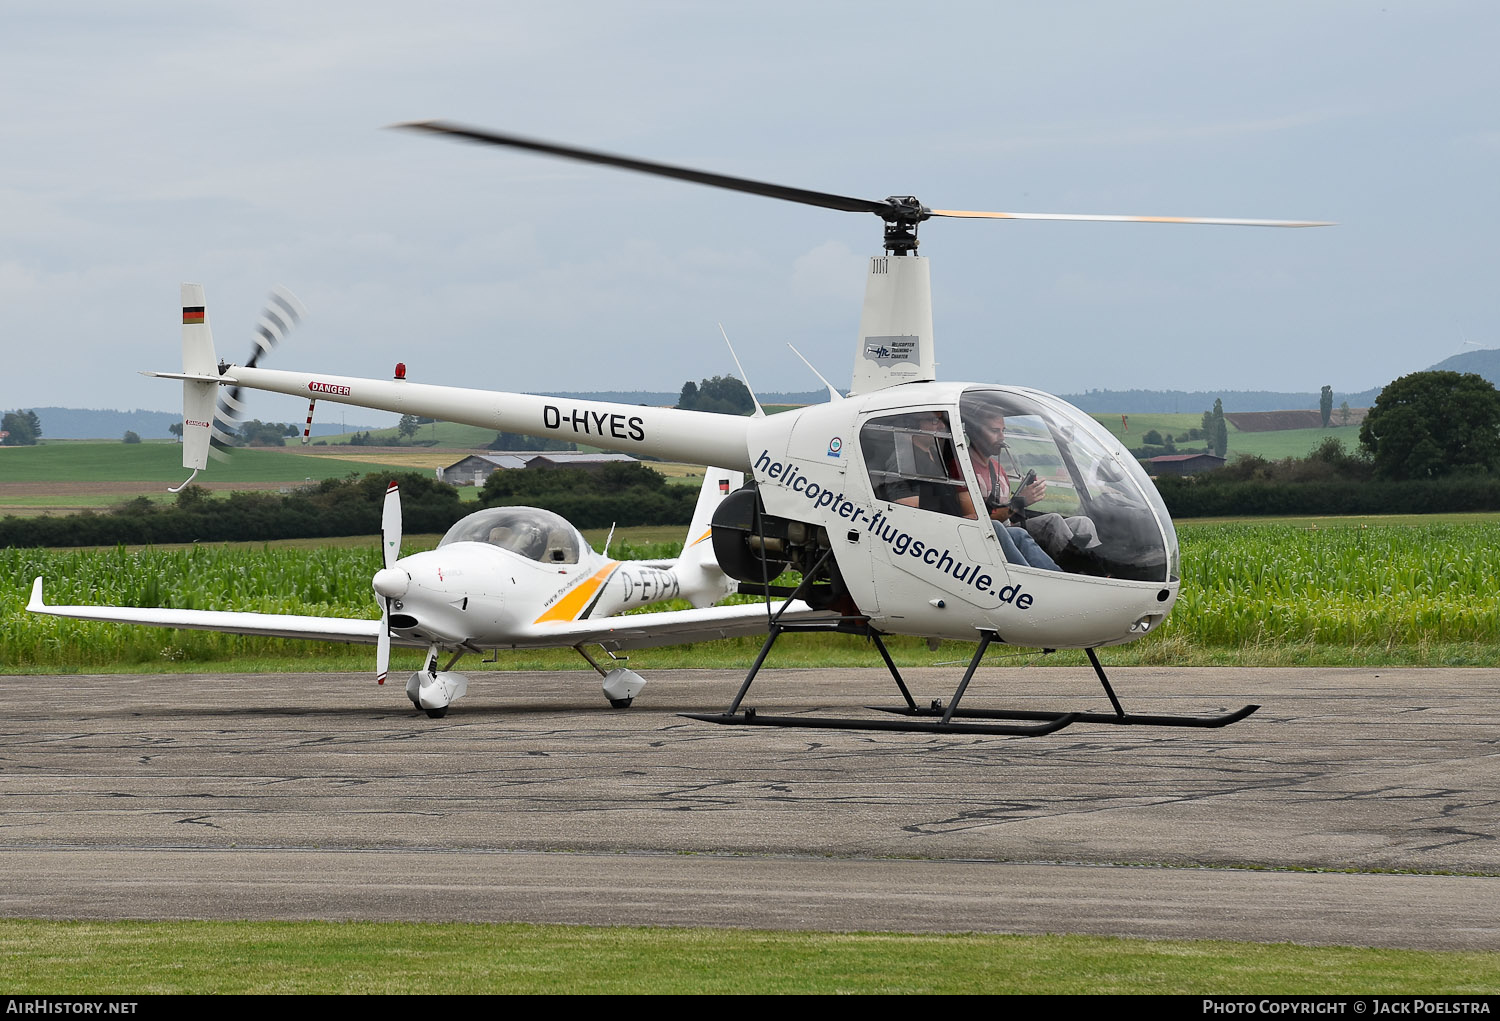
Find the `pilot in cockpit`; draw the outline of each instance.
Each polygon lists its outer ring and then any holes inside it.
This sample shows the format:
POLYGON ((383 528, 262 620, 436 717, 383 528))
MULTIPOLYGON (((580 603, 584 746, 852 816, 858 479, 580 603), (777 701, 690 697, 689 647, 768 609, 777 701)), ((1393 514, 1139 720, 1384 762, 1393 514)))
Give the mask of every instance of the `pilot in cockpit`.
POLYGON ((1065 517, 1055 512, 1039 513, 1026 509, 1044 498, 1047 484, 1032 471, 1018 477, 1015 487, 1001 459, 1006 454, 1004 409, 985 393, 964 394, 961 413, 968 441, 970 458, 990 517, 1000 527, 1022 528, 1052 557, 1088 561, 1101 545, 1093 520, 1081 515, 1065 517))
POLYGON ((512 551, 530 560, 541 560, 546 547, 547 535, 536 523, 523 521, 514 525, 502 525, 491 529, 487 540, 492 544, 512 551))

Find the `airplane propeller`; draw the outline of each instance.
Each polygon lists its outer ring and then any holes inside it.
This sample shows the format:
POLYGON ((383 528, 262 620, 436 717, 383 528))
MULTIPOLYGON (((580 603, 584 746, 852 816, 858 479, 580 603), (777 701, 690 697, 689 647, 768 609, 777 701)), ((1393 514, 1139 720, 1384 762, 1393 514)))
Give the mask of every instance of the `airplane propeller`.
MULTIPOLYGON (((254 368, 261 356, 272 352, 306 313, 305 307, 289 290, 279 286, 272 290, 256 324, 253 349, 244 366, 254 368)), ((241 387, 234 385, 222 390, 215 412, 210 451, 219 460, 226 460, 226 450, 233 445, 234 435, 244 420, 245 406, 239 399, 241 387)))
POLYGON ((521 149, 571 159, 842 211, 874 213, 885 222, 885 250, 894 254, 911 254, 917 247, 917 224, 932 217, 1003 219, 1191 223, 1243 226, 1300 227, 1330 225, 1326 222, 1182 217, 1071 214, 1019 213, 929 209, 913 196, 891 196, 883 200, 871 200, 797 188, 606 153, 437 120, 401 123, 393 127, 452 136, 478 143, 521 149))
POLYGON ((407 574, 394 566, 399 558, 402 533, 402 518, 398 484, 392 480, 387 490, 382 508, 381 542, 383 567, 374 576, 372 586, 380 598, 381 608, 381 626, 377 639, 377 683, 383 685, 388 675, 391 642, 389 622, 392 601, 406 594, 410 579, 407 574))

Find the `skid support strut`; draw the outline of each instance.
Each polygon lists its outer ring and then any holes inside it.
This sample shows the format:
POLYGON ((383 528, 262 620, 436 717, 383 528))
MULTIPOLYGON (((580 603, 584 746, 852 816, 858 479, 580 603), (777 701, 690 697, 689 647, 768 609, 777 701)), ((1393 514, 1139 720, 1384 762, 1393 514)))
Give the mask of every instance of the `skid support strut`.
POLYGON ((1091 723, 1198 728, 1220 728, 1247 718, 1261 707, 1257 704, 1247 705, 1231 713, 1209 717, 1170 715, 1129 714, 1124 711, 1094 651, 1091 647, 1084 650, 1113 708, 1114 713, 1058 712, 1013 710, 958 710, 956 698, 946 711, 936 704, 929 708, 903 708, 875 707, 887 712, 915 716, 933 716, 942 714, 945 721, 951 718, 1042 721, 1066 718, 1072 723, 1091 723))
POLYGON ((919 709, 877 632, 863 618, 851 618, 832 624, 784 624, 773 620, 765 643, 728 709, 722 714, 680 714, 687 718, 720 724, 804 728, 1011 736, 1039 736, 1060 730, 1074 721, 1074 714, 1050 714, 1046 720, 1029 725, 970 722, 952 722, 957 707, 987 648, 997 637, 991 632, 985 633, 946 712, 936 705, 930 710, 919 709), (906 720, 760 715, 752 707, 740 712, 741 703, 774 644, 781 634, 790 631, 835 632, 865 635, 874 643, 906 702, 906 707, 890 710, 908 716, 906 720), (940 714, 942 721, 930 722, 918 718, 940 714))

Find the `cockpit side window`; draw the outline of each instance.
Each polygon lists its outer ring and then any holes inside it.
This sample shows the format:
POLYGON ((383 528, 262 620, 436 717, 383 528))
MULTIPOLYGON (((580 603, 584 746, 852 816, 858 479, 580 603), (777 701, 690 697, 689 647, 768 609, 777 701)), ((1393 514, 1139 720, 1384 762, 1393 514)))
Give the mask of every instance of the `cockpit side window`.
POLYGON ((950 515, 975 518, 974 506, 958 458, 948 414, 942 410, 912 412, 870 419, 860 430, 860 444, 873 491, 877 499, 950 515))

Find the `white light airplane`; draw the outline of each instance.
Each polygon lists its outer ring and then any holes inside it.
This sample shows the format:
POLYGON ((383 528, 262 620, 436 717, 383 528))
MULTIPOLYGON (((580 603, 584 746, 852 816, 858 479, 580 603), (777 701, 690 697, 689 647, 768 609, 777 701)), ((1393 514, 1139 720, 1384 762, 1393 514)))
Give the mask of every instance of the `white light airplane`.
MULTIPOLYGON (((593 551, 576 528, 556 513, 531 507, 494 507, 472 513, 453 525, 435 549, 397 558, 401 535, 399 496, 395 482, 387 492, 382 532, 383 565, 371 582, 383 610, 378 620, 225 611, 46 604, 41 576, 35 579, 27 610, 40 614, 107 622, 377 645, 377 682, 386 682, 391 644, 428 649, 423 668, 410 676, 405 692, 415 706, 438 718, 467 690, 467 676, 451 671, 462 654, 506 649, 572 647, 603 677, 603 693, 616 708, 628 706, 647 681, 626 667, 604 668, 586 649, 593 644, 614 651, 764 633, 768 611, 764 605, 710 606, 737 588, 714 561, 707 520, 726 493, 740 486, 740 473, 708 469, 683 554, 673 561, 616 561, 593 551), (688 600, 694 609, 625 614, 630 610, 670 599, 688 600), (441 670, 437 664, 441 653, 452 654, 441 670)), ((790 619, 828 618, 798 602, 785 606, 790 619)))
MULTIPOLYGON (((617 561, 595 552, 572 524, 549 510, 515 506, 487 508, 460 519, 433 549, 400 558, 401 520, 398 484, 390 484, 384 503, 381 544, 384 564, 371 581, 382 611, 378 620, 163 608, 47 605, 43 599, 43 578, 36 578, 27 610, 35 613, 89 620, 255 635, 376 644, 377 682, 386 682, 391 643, 428 648, 424 667, 408 679, 405 692, 416 707, 438 718, 467 690, 467 676, 452 671, 461 655, 501 649, 572 647, 603 676, 603 691, 613 706, 627 707, 646 682, 638 673, 625 667, 604 668, 585 648, 597 644, 607 651, 762 633, 768 612, 764 605, 712 606, 738 588, 714 561, 709 519, 725 497, 742 486, 742 473, 709 467, 706 472, 681 556, 672 561, 617 561), (686 600, 694 609, 620 615, 665 600, 686 600), (436 664, 444 652, 452 656, 441 670, 436 664)), ((828 617, 798 603, 786 608, 792 619, 828 617)), ((202 321, 183 328, 208 332, 206 316, 202 321)))

